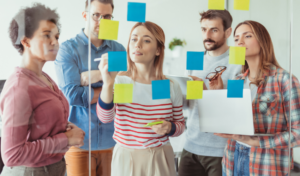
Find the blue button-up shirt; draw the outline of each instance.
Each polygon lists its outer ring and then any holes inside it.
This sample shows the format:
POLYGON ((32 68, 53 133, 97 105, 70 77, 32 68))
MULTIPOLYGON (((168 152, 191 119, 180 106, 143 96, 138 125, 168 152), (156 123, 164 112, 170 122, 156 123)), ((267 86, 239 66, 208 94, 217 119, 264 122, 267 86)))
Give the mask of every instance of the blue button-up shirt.
MULTIPOLYGON (((87 71, 88 71, 88 39, 82 30, 76 37, 66 41, 60 45, 60 48, 55 63, 56 75, 57 73, 59 87, 62 91, 68 100, 70 107, 69 121, 75 124, 80 128, 85 131, 84 145, 80 148, 87 150, 89 149, 89 122, 88 109, 89 103, 88 99, 89 91, 88 86, 81 86, 80 83, 81 73, 87 71)), ((115 142, 112 137, 114 132, 114 122, 106 124, 102 123, 98 118, 96 112, 96 103, 91 105, 91 150, 100 150, 109 148, 114 146, 115 142)), ((109 51, 125 51, 125 48, 120 44, 114 41, 104 40, 103 44, 97 49, 92 43, 91 50, 91 70, 98 70, 99 61, 95 62, 94 59, 99 57, 109 51)), ((103 86, 101 82, 92 84, 94 88, 103 86)), ((91 95, 91 100, 94 95, 94 92, 92 88, 91 95)))

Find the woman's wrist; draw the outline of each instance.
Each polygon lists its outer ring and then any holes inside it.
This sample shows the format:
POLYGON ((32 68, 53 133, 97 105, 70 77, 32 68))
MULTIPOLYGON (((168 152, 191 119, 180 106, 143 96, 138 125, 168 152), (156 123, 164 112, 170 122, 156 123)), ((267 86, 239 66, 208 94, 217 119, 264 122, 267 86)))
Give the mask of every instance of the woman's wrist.
POLYGON ((172 123, 170 122, 168 122, 168 129, 166 134, 169 134, 171 132, 172 128, 172 123))

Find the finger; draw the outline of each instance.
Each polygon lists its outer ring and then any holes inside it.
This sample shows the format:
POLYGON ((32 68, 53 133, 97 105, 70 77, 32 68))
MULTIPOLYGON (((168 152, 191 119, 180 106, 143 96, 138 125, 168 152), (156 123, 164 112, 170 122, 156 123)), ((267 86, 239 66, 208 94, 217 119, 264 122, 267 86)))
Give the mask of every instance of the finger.
POLYGON ((70 125, 69 123, 67 127, 69 127, 73 129, 73 128, 77 128, 78 127, 74 124, 70 123, 70 125))
POLYGON ((101 57, 102 58, 108 58, 108 53, 104 53, 106 54, 102 54, 101 57))

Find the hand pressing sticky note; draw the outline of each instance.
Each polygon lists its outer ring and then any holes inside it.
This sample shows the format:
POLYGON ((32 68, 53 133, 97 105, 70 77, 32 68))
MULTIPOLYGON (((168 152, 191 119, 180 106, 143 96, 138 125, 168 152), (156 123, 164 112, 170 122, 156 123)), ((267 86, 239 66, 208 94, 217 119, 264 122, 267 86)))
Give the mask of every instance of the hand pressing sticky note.
POLYGON ((99 39, 108 40, 117 40, 118 38, 118 33, 119 23, 118 21, 114 21, 105 19, 101 19, 100 21, 99 28, 99 33, 98 37, 99 39))
POLYGON ((243 92, 244 84, 244 80, 228 80, 227 93, 227 97, 230 98, 243 98, 243 92))
POLYGON ((187 94, 186 99, 202 99, 203 91, 203 81, 187 81, 187 94))
POLYGON ((114 87, 114 103, 132 103, 133 95, 133 84, 115 84, 114 87))
POLYGON ((208 9, 215 10, 224 10, 225 8, 225 0, 208 0, 208 9))
POLYGON ((250 1, 251 0, 234 0, 234 9, 237 10, 242 10, 249 11, 250 1))
POLYGON ((144 23, 146 18, 146 3, 142 3, 128 2, 127 20, 128 21, 140 22, 144 23))
POLYGON ((245 65, 245 61, 246 49, 245 47, 230 47, 229 56, 229 64, 244 65, 245 65))
POLYGON ((123 51, 110 51, 112 52, 108 52, 108 72, 112 72, 127 71, 127 52, 123 51))
POLYGON ((187 58, 186 69, 189 70, 203 70, 204 54, 204 52, 187 52, 187 58))
POLYGON ((153 100, 160 99, 170 99, 170 80, 154 80, 156 81, 152 81, 152 98, 153 100))

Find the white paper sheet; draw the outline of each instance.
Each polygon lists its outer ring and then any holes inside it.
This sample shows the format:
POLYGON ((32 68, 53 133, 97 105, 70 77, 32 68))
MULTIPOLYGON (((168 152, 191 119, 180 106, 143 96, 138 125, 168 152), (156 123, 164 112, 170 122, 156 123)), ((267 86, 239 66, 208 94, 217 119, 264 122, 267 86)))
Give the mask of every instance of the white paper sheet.
POLYGON ((251 96, 250 89, 244 89, 243 94, 243 98, 227 98, 227 90, 203 90, 203 99, 197 100, 200 122, 200 132, 222 133, 233 134, 250 135, 254 135, 254 129, 252 107, 251 96))

